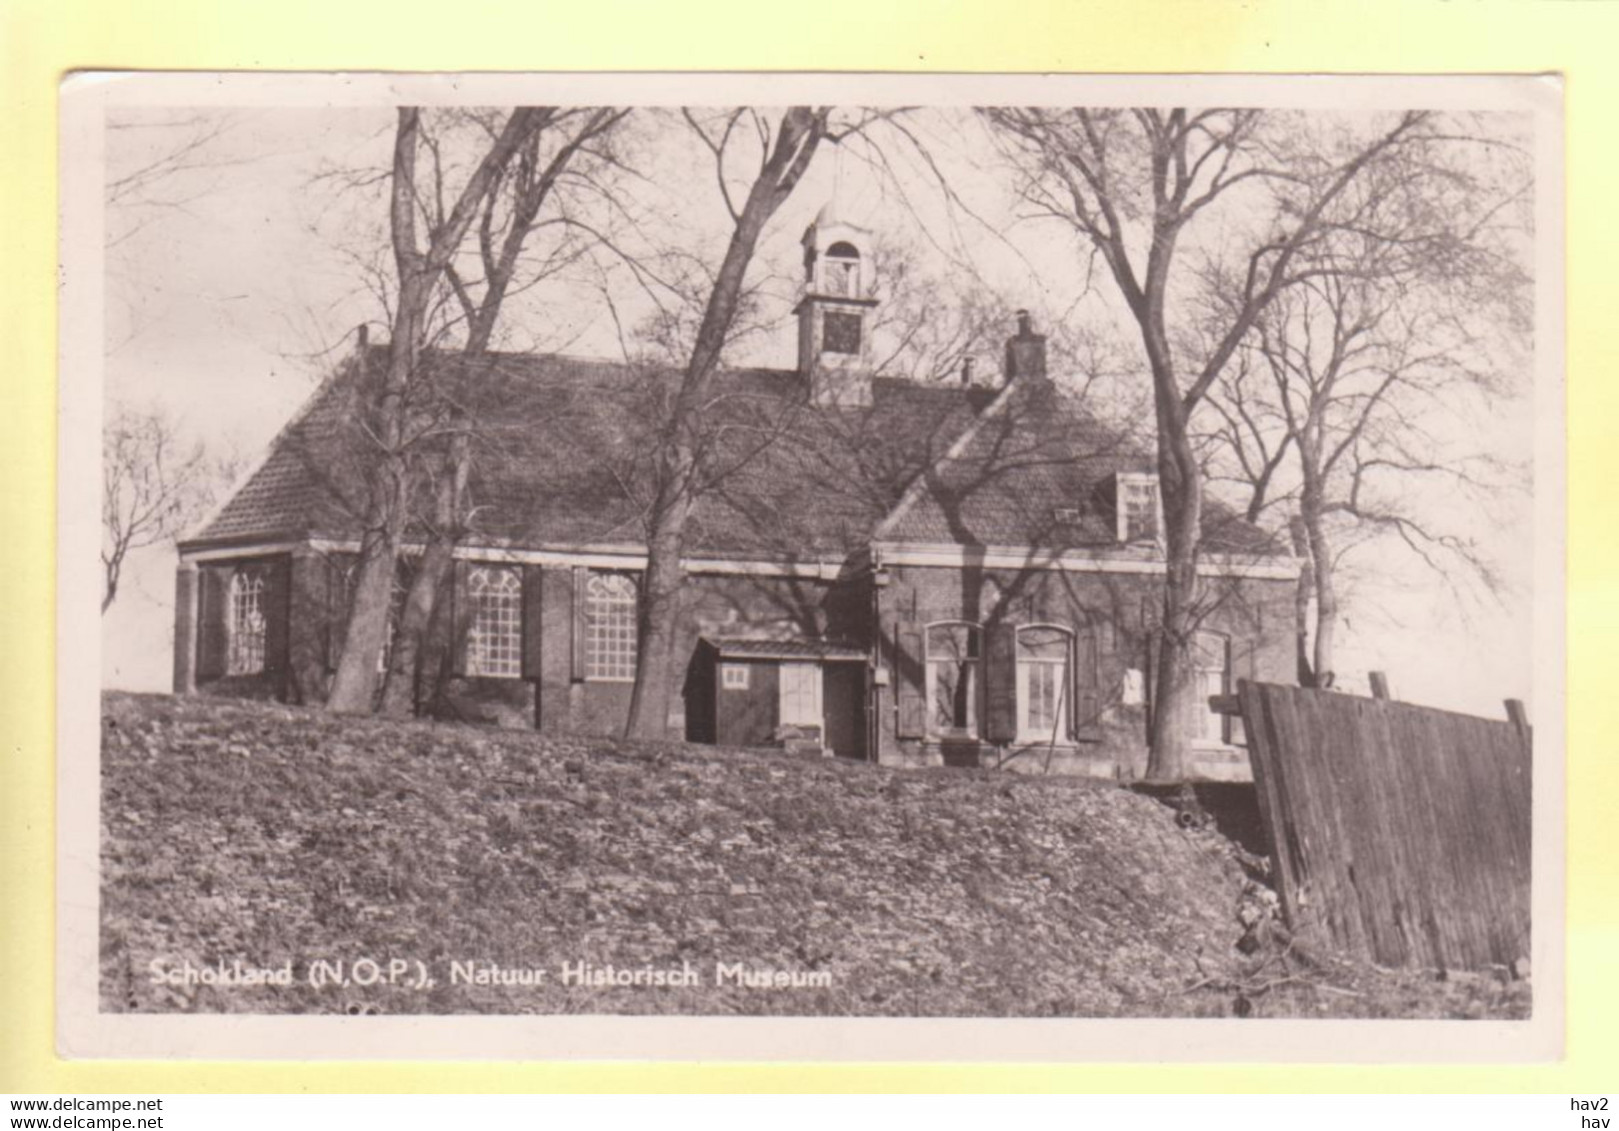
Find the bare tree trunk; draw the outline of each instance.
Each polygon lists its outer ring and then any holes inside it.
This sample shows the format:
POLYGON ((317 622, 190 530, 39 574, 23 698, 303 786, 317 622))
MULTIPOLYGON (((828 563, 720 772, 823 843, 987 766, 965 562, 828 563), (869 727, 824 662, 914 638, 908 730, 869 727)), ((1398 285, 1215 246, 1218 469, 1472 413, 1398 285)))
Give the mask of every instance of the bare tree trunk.
POLYGON ((1314 653, 1315 685, 1322 688, 1331 688, 1335 681, 1335 632, 1339 616, 1338 601, 1334 581, 1334 570, 1330 545, 1318 513, 1313 521, 1307 520, 1316 599, 1314 653))
POLYGON ((654 738, 663 736, 667 725, 674 670, 674 648, 678 631, 684 575, 681 551, 685 525, 685 517, 665 523, 651 542, 638 612, 639 640, 636 681, 633 687, 626 733, 631 736, 654 738))
POLYGON ((104 563, 105 580, 103 597, 99 611, 104 614, 116 598, 120 581, 121 565, 121 559, 115 559, 104 563))
POLYGON ((1314 594, 1314 581, 1308 536, 1302 517, 1295 515, 1288 521, 1293 550, 1302 565, 1295 589, 1295 648, 1297 681, 1301 687, 1312 688, 1317 686, 1309 643, 1310 629, 1310 604, 1314 594))
POLYGON ((468 451, 470 444, 463 422, 458 421, 435 492, 434 527, 410 586, 401 613, 383 691, 381 712, 398 718, 410 715, 437 690, 426 686, 431 673, 421 665, 425 638, 441 595, 447 586, 465 512, 464 499, 469 468, 468 451))
POLYGON ((1170 270, 1179 236, 1196 214, 1247 177, 1294 180, 1298 171, 1250 167, 1228 176, 1233 158, 1250 149, 1257 116, 1251 111, 1136 110, 1128 118, 1080 109, 1069 111, 989 109, 984 113, 1030 146, 1039 175, 1058 178, 1051 198, 1103 258, 1141 332, 1153 383, 1159 445, 1158 462, 1165 515, 1167 568, 1148 777, 1159 781, 1183 778, 1187 765, 1195 683, 1190 678, 1190 649, 1196 630, 1197 567, 1202 475, 1189 446, 1188 420, 1266 309, 1289 282, 1291 263, 1323 224, 1328 209, 1371 162, 1398 145, 1428 119, 1421 111, 1404 113, 1397 124, 1331 170, 1307 198, 1282 203, 1276 230, 1246 256, 1227 325, 1213 339, 1184 390, 1178 381, 1164 312, 1170 297, 1170 270), (1145 270, 1137 271, 1143 249, 1126 226, 1146 195, 1137 193, 1141 173, 1152 193, 1144 243, 1145 270), (1122 122, 1131 122, 1142 147, 1121 148, 1110 139, 1123 135, 1122 122))
POLYGON ((363 540, 358 576, 352 589, 350 612, 342 652, 326 704, 333 712, 362 714, 374 711, 379 663, 385 643, 398 555, 410 502, 408 465, 404 448, 404 395, 415 360, 419 318, 406 311, 425 309, 421 276, 414 272, 402 279, 388 368, 376 429, 382 451, 372 481, 371 526, 363 540))
POLYGON ((416 162, 420 131, 420 110, 401 106, 396 131, 390 199, 390 230, 399 281, 387 371, 373 429, 381 452, 373 477, 368 524, 342 653, 326 706, 333 712, 368 713, 375 709, 379 662, 386 639, 397 559, 410 511, 409 470, 405 439, 405 396, 415 367, 426 314, 434 289, 501 170, 534 127, 537 113, 531 108, 514 110, 458 199, 450 216, 430 235, 428 251, 418 249, 416 237, 416 162))
MULTIPOLYGON (((437 662, 446 658, 429 654, 426 640, 448 582, 455 548, 464 535, 468 512, 466 493, 470 470, 470 422, 455 408, 452 423, 453 430, 435 494, 434 519, 429 540, 404 605, 384 686, 382 709, 386 715, 403 716, 443 700, 444 683, 453 664, 437 662)), ((458 283, 456 289, 468 318, 468 336, 461 355, 469 362, 486 354, 525 243, 550 192, 582 146, 605 133, 628 114, 627 110, 598 109, 566 145, 560 148, 545 168, 539 168, 540 137, 555 119, 557 107, 536 108, 533 127, 518 154, 511 219, 497 254, 492 235, 497 194, 492 188, 485 199, 479 244, 486 275, 484 294, 475 305, 458 283)), ((462 642, 451 640, 448 647, 460 647, 462 642)))
POLYGON ((683 570, 684 535, 699 487, 697 431, 708 383, 718 364, 740 302, 745 275, 765 225, 801 179, 825 133, 828 110, 794 106, 783 114, 777 135, 736 219, 727 251, 713 285, 680 388, 673 405, 648 529, 648 560, 638 612, 638 653, 626 729, 628 737, 657 738, 666 734, 683 570))
POLYGON ((698 397, 706 383, 715 368, 740 296, 743 276, 765 218, 761 215, 746 226, 739 222, 714 287, 687 372, 686 383, 675 403, 648 532, 648 561, 637 611, 638 641, 636 672, 626 726, 627 737, 662 738, 667 726, 679 592, 684 581, 682 558, 687 521, 695 504, 695 480, 699 472, 694 437, 698 397))
MULTIPOLYGON (((1183 426, 1160 430, 1159 478, 1165 516, 1166 572, 1147 775, 1148 781, 1184 781, 1189 766, 1191 722, 1198 707, 1192 660, 1192 645, 1196 630, 1197 563, 1201 517, 1202 490, 1201 475, 1183 426)), ((1172 409, 1180 407, 1178 399, 1170 402, 1172 409)))
MULTIPOLYGON (((463 536, 467 513, 466 488, 470 473, 470 423, 458 408, 452 414, 452 433, 435 493, 434 520, 423 558, 406 599, 385 683, 382 712, 399 718, 413 713, 425 702, 440 700, 443 671, 423 669, 424 641, 441 596, 445 592, 453 561, 454 549, 463 536), (425 686, 430 677, 434 686, 425 686)), ((531 212, 514 220, 506 252, 489 277, 484 298, 472 315, 462 357, 469 362, 482 356, 488 349, 523 238, 534 217, 531 212)), ((450 641, 450 648, 462 646, 460 641, 450 641)))

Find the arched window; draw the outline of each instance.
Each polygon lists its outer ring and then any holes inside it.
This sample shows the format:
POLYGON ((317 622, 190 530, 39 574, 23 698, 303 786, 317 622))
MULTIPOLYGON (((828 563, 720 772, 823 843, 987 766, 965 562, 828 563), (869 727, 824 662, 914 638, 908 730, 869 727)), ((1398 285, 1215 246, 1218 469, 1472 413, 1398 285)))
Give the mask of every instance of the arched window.
POLYGON ((518 570, 510 567, 478 566, 470 569, 467 578, 467 595, 471 606, 467 646, 466 671, 469 676, 521 678, 521 621, 522 617, 521 580, 518 570))
POLYGON ((1229 643, 1227 637, 1213 632, 1198 632, 1194 638, 1192 650, 1192 667, 1198 706, 1193 713, 1190 738, 1193 742, 1203 744, 1219 744, 1225 741, 1224 715, 1215 713, 1209 706, 1209 697, 1229 693, 1229 643))
POLYGON ((965 622, 946 622, 929 625, 926 631, 926 680, 928 691, 928 728, 931 733, 943 737, 977 738, 979 731, 979 702, 982 692, 980 673, 980 629, 976 624, 965 622))
POLYGON ((1020 741, 1049 742, 1065 740, 1070 734, 1073 714, 1071 669, 1074 635, 1069 629, 1055 625, 1038 624, 1020 627, 1017 631, 1017 676, 1018 736, 1020 741))
POLYGON ((264 671, 266 630, 265 605, 266 575, 260 567, 239 567, 232 575, 229 591, 229 640, 227 673, 231 675, 255 674, 264 671))
POLYGON ((830 296, 856 297, 859 293, 860 267, 860 256, 858 250, 851 244, 845 241, 838 241, 829 247, 822 262, 822 289, 830 296))
POLYGON ((591 573, 587 581, 585 606, 586 636, 585 676, 587 680, 628 682, 634 679, 637 648, 637 588, 635 578, 627 573, 591 573))

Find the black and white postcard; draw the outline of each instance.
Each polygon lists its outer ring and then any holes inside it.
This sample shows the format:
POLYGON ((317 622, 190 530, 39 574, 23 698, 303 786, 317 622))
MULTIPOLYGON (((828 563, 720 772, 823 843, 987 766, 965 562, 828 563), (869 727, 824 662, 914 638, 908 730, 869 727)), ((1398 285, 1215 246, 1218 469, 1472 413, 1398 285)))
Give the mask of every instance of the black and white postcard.
POLYGON ((1561 85, 1541 77, 151 74, 77 74, 62 86, 59 1049, 69 1056, 1044 1060, 1529 1060, 1559 1055, 1563 1012, 1561 85))

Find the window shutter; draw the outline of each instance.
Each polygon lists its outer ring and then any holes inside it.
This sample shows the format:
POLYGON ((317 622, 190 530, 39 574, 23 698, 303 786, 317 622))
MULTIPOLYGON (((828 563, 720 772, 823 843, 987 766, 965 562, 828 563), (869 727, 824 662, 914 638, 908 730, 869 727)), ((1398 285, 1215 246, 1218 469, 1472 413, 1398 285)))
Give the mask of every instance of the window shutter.
POLYGON ((1085 742, 1099 742, 1102 737, 1100 718, 1101 704, 1098 654, 1099 650, 1098 635, 1102 631, 1098 626, 1081 630, 1074 638, 1073 677, 1073 709, 1070 713, 1074 739, 1085 742))
POLYGON ((537 680, 541 677, 542 665, 542 637, 543 573, 539 565, 528 565, 523 567, 521 583, 522 615, 521 631, 522 635, 521 672, 523 679, 537 680))
POLYGON ((327 671, 334 671, 338 663, 346 636, 347 622, 350 608, 347 578, 355 556, 333 554, 326 559, 326 590, 324 602, 325 618, 323 637, 324 660, 327 671))
POLYGON ((1010 743, 1017 738, 1018 707, 1016 694, 1017 660, 1016 626, 1009 623, 995 623, 985 630, 985 677, 987 692, 987 702, 985 735, 990 742, 1000 744, 1010 743))
MULTIPOLYGON (((1226 694, 1236 694, 1238 680, 1252 681, 1256 679, 1257 655, 1256 640, 1250 636, 1232 637, 1229 642, 1227 659, 1228 669, 1226 694)), ((1239 714, 1225 714, 1223 718, 1223 728, 1222 737, 1229 745, 1247 746, 1243 717, 1239 714)))
POLYGON ((573 567, 572 574, 571 626, 570 637, 570 677, 575 682, 582 682, 586 679, 587 593, 589 570, 585 567, 573 567))
POLYGON ((235 567, 227 565, 204 565, 199 568, 200 598, 196 676, 199 681, 217 679, 226 673, 229 642, 229 588, 235 567))
POLYGON ((288 671, 290 628, 290 556, 279 556, 268 562, 264 572, 265 582, 263 611, 265 619, 265 673, 279 697, 285 694, 284 680, 288 671))
POLYGON ((896 649, 894 659, 898 738, 922 739, 926 732, 926 698, 925 631, 918 622, 901 621, 896 626, 896 649))
POLYGON ((1150 743, 1152 733, 1152 720, 1158 707, 1158 665, 1161 640, 1155 627, 1148 626, 1148 635, 1146 651, 1146 668, 1144 679, 1146 698, 1147 738, 1150 743))
POLYGON ((473 611, 468 584, 469 575, 472 563, 462 560, 455 560, 453 564, 452 607, 452 634, 450 643, 451 675, 457 678, 464 678, 467 674, 467 658, 473 611))

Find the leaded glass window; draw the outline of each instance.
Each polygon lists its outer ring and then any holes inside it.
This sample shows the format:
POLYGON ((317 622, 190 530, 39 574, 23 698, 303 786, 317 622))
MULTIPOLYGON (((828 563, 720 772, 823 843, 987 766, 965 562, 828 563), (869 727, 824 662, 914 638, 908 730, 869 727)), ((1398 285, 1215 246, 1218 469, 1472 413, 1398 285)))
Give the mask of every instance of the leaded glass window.
POLYGON ((521 578, 516 568, 492 566, 478 566, 470 569, 467 579, 467 596, 470 603, 470 623, 468 632, 466 672, 470 676, 521 678, 522 614, 521 578))
POLYGON ((588 680, 628 682, 634 679, 637 648, 637 589, 634 577, 620 573, 592 573, 587 580, 585 605, 586 635, 585 673, 588 680))
POLYGON ((266 621, 265 609, 266 575, 263 569, 243 566, 233 573, 229 593, 229 643, 227 671, 231 675, 243 675, 263 672, 265 664, 266 621))

